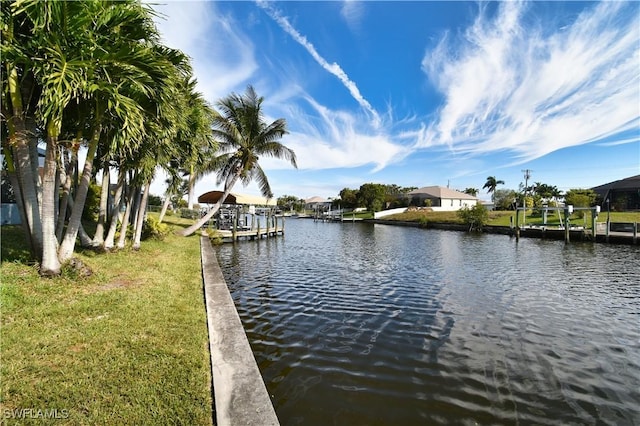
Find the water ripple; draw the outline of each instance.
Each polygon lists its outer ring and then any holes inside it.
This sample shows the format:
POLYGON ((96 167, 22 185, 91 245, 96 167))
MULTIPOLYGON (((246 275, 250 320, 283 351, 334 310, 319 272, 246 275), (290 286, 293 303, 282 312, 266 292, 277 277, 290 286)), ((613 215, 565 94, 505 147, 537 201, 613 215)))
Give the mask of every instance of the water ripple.
POLYGON ((299 219, 287 221, 286 237, 218 247, 219 260, 282 425, 320 425, 524 424, 596 424, 627 425, 640 424, 640 276, 639 248, 630 246, 577 244, 525 239, 517 242, 505 236, 476 235, 365 224, 328 224, 299 219))

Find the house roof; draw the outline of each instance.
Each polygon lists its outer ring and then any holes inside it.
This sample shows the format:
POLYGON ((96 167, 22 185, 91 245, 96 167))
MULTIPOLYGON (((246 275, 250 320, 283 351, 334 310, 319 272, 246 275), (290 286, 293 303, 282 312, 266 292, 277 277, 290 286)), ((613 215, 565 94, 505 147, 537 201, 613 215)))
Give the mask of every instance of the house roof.
POLYGON ((611 190, 623 190, 632 189, 630 190, 640 189, 640 175, 634 176, 612 182, 595 187, 592 188, 595 192, 600 193, 604 193, 611 190))
POLYGON ((477 198, 471 195, 447 188, 438 186, 430 186, 426 187, 423 187, 409 192, 408 195, 425 195, 429 197, 435 198, 446 199, 458 199, 477 200, 477 198))
POLYGON ((326 203, 331 202, 318 196, 314 196, 305 200, 305 203, 309 204, 320 203, 326 203))
MULTIPOLYGON (((277 202, 274 198, 269 199, 259 196, 240 194, 234 193, 230 193, 224 201, 225 204, 261 205, 262 206, 277 206, 277 202)), ((211 204, 215 204, 221 198, 224 193, 223 191, 210 191, 203 194, 198 197, 198 203, 211 204)))

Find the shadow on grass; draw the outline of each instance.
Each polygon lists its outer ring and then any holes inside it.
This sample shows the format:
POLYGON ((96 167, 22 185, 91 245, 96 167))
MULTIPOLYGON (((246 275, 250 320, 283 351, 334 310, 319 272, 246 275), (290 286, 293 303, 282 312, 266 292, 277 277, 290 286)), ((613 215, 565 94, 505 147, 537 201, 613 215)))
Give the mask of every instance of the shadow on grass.
POLYGON ((35 262, 31 255, 23 228, 19 225, 2 225, 0 232, 1 243, 0 254, 0 262, 15 262, 27 264, 35 262))
MULTIPOLYGON (((182 218, 177 216, 165 216, 163 219, 163 223, 170 227, 171 231, 170 232, 177 234, 192 225, 195 222, 191 219, 182 218)), ((196 235, 197 237, 197 232, 196 232, 188 236, 189 237, 196 235)))
MULTIPOLYGON (((27 264, 31 264, 36 263, 30 252, 27 240, 24 231, 20 225, 2 225, 0 228, 0 262, 15 262, 27 264)), ((165 216, 163 222, 170 226, 173 232, 178 232, 190 226, 194 221, 174 216, 165 216)), ((94 248, 84 248, 77 244, 75 250, 76 252, 81 253, 89 257, 97 255, 101 251, 94 248)), ((90 235, 95 231, 95 224, 83 222, 83 225, 90 235)), ((197 235, 195 232, 192 236, 197 235)))

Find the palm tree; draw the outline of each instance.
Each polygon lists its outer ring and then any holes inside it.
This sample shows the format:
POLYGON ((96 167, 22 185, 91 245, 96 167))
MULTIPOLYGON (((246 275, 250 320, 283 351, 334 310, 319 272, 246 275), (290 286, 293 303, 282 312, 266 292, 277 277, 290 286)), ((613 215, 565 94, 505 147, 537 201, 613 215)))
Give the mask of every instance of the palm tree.
POLYGON ((478 193, 478 189, 477 188, 473 188, 469 187, 464 190, 463 193, 470 195, 474 197, 476 197, 478 193))
POLYGON ((495 191, 497 186, 506 183, 502 180, 498 180, 493 176, 488 176, 487 179, 486 183, 484 184, 483 189, 487 189, 487 193, 491 194, 492 196, 492 203, 495 203, 495 191))
POLYGON ((264 121, 261 108, 264 98, 258 96, 252 86, 248 86, 245 95, 232 94, 224 98, 217 103, 221 113, 214 115, 213 126, 214 139, 218 142, 220 155, 216 156, 211 162, 208 169, 217 172, 217 184, 224 183, 224 191, 222 196, 210 211, 202 218, 191 226, 182 231, 181 235, 188 236, 204 225, 218 210, 239 179, 245 186, 253 180, 257 181, 263 196, 271 199, 273 195, 266 175, 258 162, 260 156, 267 156, 286 159, 297 169, 295 152, 278 142, 281 137, 287 133, 285 120, 281 118, 267 125, 264 121))
MULTIPOLYGON (((149 115, 144 111, 156 105, 154 101, 171 81, 186 59, 183 54, 161 46, 149 12, 145 7, 133 2, 106 2, 102 11, 96 15, 101 17, 97 22, 95 32, 98 36, 96 40, 103 47, 94 54, 91 71, 92 80, 88 82, 85 96, 91 99, 95 104, 94 123, 81 180, 76 196, 76 207, 72 212, 67 230, 58 252, 59 259, 63 262, 69 259, 72 255, 89 184, 92 173, 92 164, 106 124, 111 122, 122 123, 120 135, 113 141, 106 141, 113 144, 118 141, 125 146, 119 149, 134 151, 146 134, 149 115), (117 32, 113 31, 113 27, 121 29, 117 32)), ((98 1, 97 8, 103 4, 98 1)))
POLYGON ((217 149, 211 129, 214 115, 214 111, 204 99, 201 93, 195 91, 196 79, 191 79, 184 83, 180 92, 181 96, 184 100, 184 105, 182 113, 185 125, 178 130, 177 142, 180 146, 180 162, 184 175, 188 177, 188 208, 193 209, 195 184, 209 170, 206 170, 207 161, 217 149))
MULTIPOLYGON (((2 3, 2 119, 6 120, 8 133, 3 134, 2 147, 10 169, 17 179, 15 190, 20 200, 21 215, 34 256, 41 261, 40 274, 58 274, 61 263, 69 259, 73 252, 77 235, 82 232, 80 220, 89 182, 95 173, 93 163, 97 153, 108 173, 108 161, 114 151, 134 151, 146 136, 151 114, 146 112, 171 80, 187 76, 188 62, 182 53, 162 46, 149 7, 134 0, 95 0, 79 2, 22 0, 2 3), (57 208, 59 181, 56 173, 59 165, 65 163, 58 158, 70 149, 61 141, 65 139, 76 140, 75 146, 86 142, 88 149, 80 183, 71 188, 70 180, 65 181, 63 203, 71 208, 70 217, 65 228, 65 210, 57 208), (44 172, 41 180, 38 175, 37 151, 38 135, 47 142, 44 172)), ((157 124, 158 131, 167 137, 171 132, 166 120, 157 124)))

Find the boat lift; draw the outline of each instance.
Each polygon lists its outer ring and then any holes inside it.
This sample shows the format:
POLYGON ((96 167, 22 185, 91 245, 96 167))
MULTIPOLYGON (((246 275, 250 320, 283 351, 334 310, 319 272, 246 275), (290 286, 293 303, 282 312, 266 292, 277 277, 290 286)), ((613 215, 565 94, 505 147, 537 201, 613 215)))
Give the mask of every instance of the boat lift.
MULTIPOLYGON (((564 219, 558 229, 564 229, 565 238, 565 242, 570 242, 570 232, 571 228, 569 216, 575 211, 580 210, 586 210, 591 211, 592 227, 592 237, 595 242, 597 229, 596 224, 597 217, 601 210, 599 205, 592 207, 575 207, 572 205, 567 205, 563 207, 544 207, 541 209, 543 212, 543 227, 546 227, 547 219, 547 215, 549 211, 564 211, 564 219)), ((519 239, 521 227, 519 223, 519 211, 523 211, 523 228, 527 207, 521 206, 523 207, 516 207, 515 231, 516 239, 519 239)))

